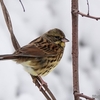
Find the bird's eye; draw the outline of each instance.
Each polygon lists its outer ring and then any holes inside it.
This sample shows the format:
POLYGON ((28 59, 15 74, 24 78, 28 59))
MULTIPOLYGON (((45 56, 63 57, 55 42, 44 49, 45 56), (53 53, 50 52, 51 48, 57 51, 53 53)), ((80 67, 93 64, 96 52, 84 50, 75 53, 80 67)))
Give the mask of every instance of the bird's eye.
POLYGON ((59 36, 55 36, 55 38, 60 40, 61 38, 59 36))

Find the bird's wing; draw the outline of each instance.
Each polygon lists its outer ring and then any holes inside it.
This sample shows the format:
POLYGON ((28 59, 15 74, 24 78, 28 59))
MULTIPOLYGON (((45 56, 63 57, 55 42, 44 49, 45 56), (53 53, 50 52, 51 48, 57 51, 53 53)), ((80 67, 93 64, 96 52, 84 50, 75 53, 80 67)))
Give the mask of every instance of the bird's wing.
POLYGON ((56 56, 57 54, 56 50, 54 50, 55 49, 55 45, 52 44, 52 46, 51 46, 51 44, 48 45, 46 44, 45 45, 39 46, 38 47, 32 44, 29 44, 19 49, 19 50, 16 51, 16 52, 14 53, 16 56, 23 56, 24 57, 25 56, 25 57, 45 57, 45 56, 56 56), (50 50, 53 49, 53 50, 50 50), (51 48, 52 47, 52 48, 51 48))

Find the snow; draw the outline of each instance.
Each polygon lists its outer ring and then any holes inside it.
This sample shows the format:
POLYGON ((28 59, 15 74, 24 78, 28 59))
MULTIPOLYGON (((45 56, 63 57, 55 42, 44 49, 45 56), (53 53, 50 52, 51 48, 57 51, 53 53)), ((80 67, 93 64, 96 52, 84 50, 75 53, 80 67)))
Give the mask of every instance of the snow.
MULTIPOLYGON (((10 14, 13 26, 14 33, 18 40, 21 46, 22 46, 28 43, 40 35, 49 30, 53 28, 59 28, 63 30, 70 42, 66 44, 66 46, 64 54, 62 59, 58 66, 55 69, 55 70, 48 75, 42 78, 48 83, 48 85, 58 100, 73 100, 73 94, 72 63, 71 51, 72 51, 71 20, 71 4, 70 0, 24 0, 22 1, 24 5, 26 11, 24 13, 19 1, 20 0, 4 0, 5 3, 8 10, 10 14)), ((80 92, 92 97, 94 95, 98 95, 99 92, 100 94, 100 77, 99 79, 100 71, 100 37, 99 39, 100 33, 100 21, 98 21, 80 16, 79 19, 79 76, 80 92)), ((15 62, 8 60, 10 61, 0 61, 0 100, 45 100, 45 98, 35 85, 32 82, 32 80, 29 74, 25 71, 21 65, 15 63, 15 62)), ((2 13, 1 9, 0 12, 0 16, 1 14, 0 21, 0 54, 9 54, 14 52, 14 49, 12 45, 8 29, 7 29, 2 13)), ((91 0, 90 2, 89 0, 90 6, 90 14, 96 16, 100 16, 100 2, 99 0, 93 1, 95 0, 91 0)), ((82 0, 80 0, 79 5, 80 3, 79 8, 81 12, 87 13, 87 6, 86 1, 82 0)))

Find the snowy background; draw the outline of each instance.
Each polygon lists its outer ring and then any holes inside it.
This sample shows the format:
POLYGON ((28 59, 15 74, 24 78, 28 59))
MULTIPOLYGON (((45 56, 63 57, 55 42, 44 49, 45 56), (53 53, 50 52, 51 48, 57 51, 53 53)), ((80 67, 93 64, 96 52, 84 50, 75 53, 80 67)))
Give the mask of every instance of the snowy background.
MULTIPOLYGON (((72 73, 72 69, 71 48, 72 46, 71 41, 72 43, 71 34, 71 0, 22 0, 23 3, 26 11, 24 13, 19 1, 20 0, 4 0, 11 17, 13 25, 14 33, 18 40, 21 46, 22 46, 28 43, 35 38, 53 28, 60 28, 66 35, 66 36, 70 41, 70 42, 66 44, 64 55, 61 61, 54 71, 45 77, 43 79, 48 83, 49 87, 54 94, 56 96, 57 100, 73 100, 73 96, 72 73)), ((98 21, 91 19, 79 16, 79 66, 80 92, 92 97, 94 94, 94 96, 98 96, 100 97, 100 36, 100 21, 98 21)), ((42 94, 38 89, 32 82, 32 80, 29 74, 23 70, 23 66, 19 65, 12 61, 0 61, 0 100, 45 100, 44 96, 42 94)), ((10 36, 3 17, 1 9, 0 10, 0 54, 9 54, 14 52, 14 49, 11 42, 10 36)), ((100 0, 91 0, 89 1, 90 5, 90 14, 96 16, 100 16, 100 0)), ((79 8, 81 12, 87 13, 87 5, 86 0, 80 0, 79 4, 79 8)), ((97 99, 95 100, 100 100, 100 98, 95 98, 97 99)))

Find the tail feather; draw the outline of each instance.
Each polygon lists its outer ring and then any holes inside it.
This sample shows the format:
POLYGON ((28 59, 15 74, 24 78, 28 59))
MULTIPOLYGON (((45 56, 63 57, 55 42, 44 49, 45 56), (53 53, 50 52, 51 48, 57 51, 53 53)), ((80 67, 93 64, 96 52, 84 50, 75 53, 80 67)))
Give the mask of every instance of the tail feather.
POLYGON ((0 60, 7 60, 16 59, 15 55, 14 57, 13 54, 9 54, 7 55, 0 55, 0 60))

